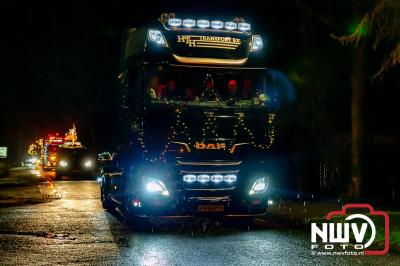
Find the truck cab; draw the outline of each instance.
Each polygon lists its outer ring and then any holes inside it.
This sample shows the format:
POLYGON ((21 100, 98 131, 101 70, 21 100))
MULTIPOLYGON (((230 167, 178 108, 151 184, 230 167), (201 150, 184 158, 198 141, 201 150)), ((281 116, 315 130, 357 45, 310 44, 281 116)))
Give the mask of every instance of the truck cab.
POLYGON ((76 142, 72 143, 70 142, 66 142, 58 148, 57 155, 57 161, 55 171, 55 175, 56 179, 60 179, 64 176, 71 177, 76 177, 74 176, 82 177, 91 178, 95 175, 96 171, 96 164, 95 157, 88 151, 86 147, 82 146, 80 142, 76 142))
POLYGON ((103 169, 101 185, 101 200, 106 209, 118 208, 125 217, 191 217, 209 215, 236 217, 263 215, 267 209, 271 186, 280 176, 274 153, 280 100, 274 84, 274 78, 262 64, 264 55, 263 37, 253 32, 252 25, 239 18, 228 20, 177 17, 173 14, 163 14, 157 21, 145 27, 127 29, 124 33, 122 45, 120 79, 122 95, 122 103, 120 139, 124 141, 124 150, 118 153, 117 166, 103 169))
POLYGON ((59 146, 63 144, 65 140, 57 133, 53 134, 49 134, 45 140, 43 140, 41 152, 42 165, 42 169, 47 171, 55 169, 57 164, 57 151, 59 148, 59 146))

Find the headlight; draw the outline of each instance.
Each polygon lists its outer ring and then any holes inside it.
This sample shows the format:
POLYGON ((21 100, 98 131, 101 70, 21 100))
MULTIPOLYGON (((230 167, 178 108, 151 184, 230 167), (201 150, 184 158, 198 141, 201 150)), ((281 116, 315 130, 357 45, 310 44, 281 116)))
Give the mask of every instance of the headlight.
POLYGON ((170 195, 165 185, 162 181, 158 180, 151 180, 147 182, 146 186, 146 190, 151 193, 160 194, 166 196, 170 195))
POLYGON ((92 166, 92 161, 88 160, 84 162, 84 166, 88 168, 92 166))
POLYGON ((167 46, 167 44, 164 36, 160 30, 155 30, 149 29, 148 32, 148 40, 152 42, 163 46, 167 46))
POLYGON ((66 161, 62 160, 59 162, 59 165, 62 167, 67 167, 68 165, 68 163, 66 161))
POLYGON ((257 51, 263 49, 263 42, 261 36, 257 35, 253 35, 252 38, 251 47, 251 51, 257 51))
POLYGON ((265 178, 263 178, 254 182, 254 183, 249 193, 251 195, 253 195, 259 193, 265 192, 267 188, 268 182, 265 178))

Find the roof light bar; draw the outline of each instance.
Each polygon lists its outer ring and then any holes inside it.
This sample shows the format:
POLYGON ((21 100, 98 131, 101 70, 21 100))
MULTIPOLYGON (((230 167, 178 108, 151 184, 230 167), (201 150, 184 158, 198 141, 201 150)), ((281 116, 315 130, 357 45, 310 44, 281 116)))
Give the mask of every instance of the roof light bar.
POLYGON ((226 21, 224 22, 220 20, 212 20, 212 21, 204 19, 200 19, 196 20, 191 18, 183 19, 173 17, 168 19, 168 25, 171 27, 178 27, 182 26, 186 28, 192 28, 197 26, 197 27, 201 29, 210 28, 218 30, 224 28, 231 31, 239 29, 238 30, 246 32, 251 30, 251 25, 250 23, 242 22, 237 23, 232 21, 226 21))

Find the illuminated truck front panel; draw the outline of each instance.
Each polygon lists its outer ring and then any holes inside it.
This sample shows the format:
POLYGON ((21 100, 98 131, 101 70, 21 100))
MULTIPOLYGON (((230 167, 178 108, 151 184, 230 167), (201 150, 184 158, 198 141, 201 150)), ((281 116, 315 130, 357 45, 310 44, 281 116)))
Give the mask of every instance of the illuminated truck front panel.
MULTIPOLYGON (((196 58, 210 58, 242 60, 244 64, 246 58, 248 58, 249 48, 249 38, 248 34, 224 32, 216 32, 212 31, 208 32, 200 31, 202 32, 196 32, 185 30, 181 30, 177 31, 173 31, 165 33, 174 57, 178 61, 185 60, 181 57, 196 58)), ((195 62, 195 60, 190 61, 188 59, 187 62, 195 62)))
POLYGON ((123 42, 122 59, 122 65, 129 65, 131 60, 135 61, 134 58, 143 57, 147 61, 155 63, 169 63, 193 65, 240 66, 249 65, 261 65, 259 61, 262 57, 263 45, 263 40, 261 36, 252 33, 252 29, 250 24, 240 20, 229 21, 188 18, 184 19, 163 17, 155 23, 146 28, 130 29, 126 31, 123 42))

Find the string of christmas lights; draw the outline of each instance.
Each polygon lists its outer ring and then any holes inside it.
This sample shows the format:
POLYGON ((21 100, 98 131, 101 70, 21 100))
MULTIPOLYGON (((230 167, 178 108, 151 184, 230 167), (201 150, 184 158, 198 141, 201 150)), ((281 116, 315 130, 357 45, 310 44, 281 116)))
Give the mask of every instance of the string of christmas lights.
POLYGON ((208 112, 207 115, 207 119, 202 129, 202 140, 204 143, 208 136, 208 138, 212 138, 219 139, 217 127, 216 118, 213 112, 208 112))
POLYGON ((268 149, 271 147, 275 140, 275 128, 274 123, 276 115, 275 113, 269 113, 267 118, 268 130, 265 134, 265 138, 269 141, 268 142, 267 144, 259 144, 255 146, 262 149, 268 149))
MULTIPOLYGON (((187 125, 182 119, 182 108, 177 107, 175 110, 175 123, 172 127, 168 136, 168 140, 159 156, 151 158, 148 157, 148 150, 144 140, 144 136, 145 134, 143 126, 143 116, 140 124, 141 125, 138 135, 138 141, 141 146, 143 155, 145 159, 152 162, 161 160, 165 161, 165 155, 168 150, 168 146, 170 142, 176 140, 176 136, 185 137, 182 141, 186 143, 190 146, 192 145, 192 140, 189 134, 187 125)), ((269 149, 275 141, 275 123, 276 113, 269 113, 267 117, 268 130, 264 134, 267 144, 256 144, 254 134, 250 128, 246 125, 244 113, 237 113, 237 120, 233 128, 233 137, 231 141, 230 146, 236 143, 237 138, 240 133, 246 134, 249 139, 249 143, 254 146, 263 149, 269 149)), ((213 112, 207 112, 207 118, 202 129, 202 141, 205 142, 208 137, 218 139, 219 137, 217 120, 213 112)))
POLYGON ((231 146, 236 143, 237 135, 238 137, 238 132, 243 131, 247 134, 251 145, 254 145, 255 143, 255 139, 254 135, 250 129, 245 125, 244 118, 245 117, 244 113, 237 113, 237 120, 233 129, 233 137, 231 142, 231 146))

